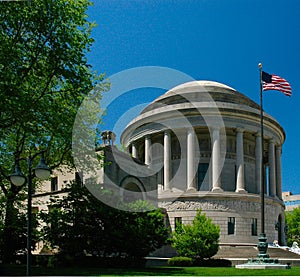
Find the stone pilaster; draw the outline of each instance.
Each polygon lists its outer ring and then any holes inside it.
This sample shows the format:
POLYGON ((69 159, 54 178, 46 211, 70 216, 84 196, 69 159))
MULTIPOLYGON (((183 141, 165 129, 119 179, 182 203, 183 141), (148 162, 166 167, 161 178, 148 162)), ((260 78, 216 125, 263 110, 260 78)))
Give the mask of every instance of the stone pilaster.
POLYGON ((221 187, 221 178, 220 159, 220 130, 216 128, 215 127, 212 131, 212 191, 223 191, 221 187))
POLYGON ((269 192, 270 196, 276 196, 276 171, 275 152, 275 145, 273 140, 272 139, 269 143, 269 192))
POLYGON ((145 163, 146 165, 150 165, 151 159, 151 140, 149 136, 146 136, 145 139, 145 163))
POLYGON ((260 193, 261 191, 262 179, 263 174, 262 171, 262 144, 261 140, 262 138, 260 133, 257 133, 256 136, 255 155, 255 179, 256 183, 257 193, 260 193))
POLYGON ((242 193, 240 192, 246 192, 245 187, 244 167, 244 155, 243 134, 243 130, 239 129, 237 129, 236 138, 236 168, 237 172, 236 173, 237 178, 236 183, 236 192, 242 193))
POLYGON ((131 148, 132 152, 132 156, 133 158, 137 158, 137 149, 135 143, 132 143, 131 148))
POLYGON ((196 190, 195 185, 195 133, 193 129, 191 128, 187 130, 187 190, 191 191, 192 190, 196 190))
POLYGON ((282 200, 282 173, 281 162, 282 148, 279 144, 279 146, 276 146, 276 151, 275 155, 276 163, 276 193, 280 200, 281 198, 282 200))
POLYGON ((169 131, 165 131, 164 134, 164 190, 168 191, 169 189, 170 191, 170 185, 171 167, 171 136, 169 131))

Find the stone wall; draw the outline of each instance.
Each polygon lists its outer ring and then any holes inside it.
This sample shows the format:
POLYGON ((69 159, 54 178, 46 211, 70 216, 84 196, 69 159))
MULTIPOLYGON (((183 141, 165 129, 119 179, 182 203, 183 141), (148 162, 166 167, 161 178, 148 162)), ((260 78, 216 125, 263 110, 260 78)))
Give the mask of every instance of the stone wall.
MULTIPOLYGON (((160 201, 159 206, 167 210, 172 231, 174 230, 176 217, 182 217, 182 224, 188 224, 192 222, 198 210, 200 210, 213 220, 214 223, 220 226, 220 242, 234 244, 238 243, 257 244, 259 235, 261 228, 261 205, 258 197, 254 196, 243 200, 244 196, 239 199, 237 197, 224 199, 213 198, 210 194, 209 197, 195 198, 186 198, 182 197, 174 201, 160 201), (235 227, 234 234, 228 235, 228 218, 231 217, 235 218, 235 227), (255 218, 257 219, 257 235, 252 235, 252 223, 255 218)), ((266 212, 265 217, 265 230, 268 238, 268 242, 273 242, 274 240, 282 241, 282 244, 285 244, 285 240, 283 231, 279 240, 278 232, 275 228, 279 215, 283 216, 284 212, 283 206, 279 202, 273 201, 269 199, 266 204, 265 208, 266 212)), ((285 228, 283 225, 281 231, 285 228)))

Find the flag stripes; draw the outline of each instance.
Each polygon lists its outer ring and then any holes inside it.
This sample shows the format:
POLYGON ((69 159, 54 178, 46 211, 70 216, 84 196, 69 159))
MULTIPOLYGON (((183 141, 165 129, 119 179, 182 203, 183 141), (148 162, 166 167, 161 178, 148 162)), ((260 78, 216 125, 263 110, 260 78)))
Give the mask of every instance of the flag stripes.
POLYGON ((292 90, 290 85, 285 79, 274 74, 271 75, 263 71, 262 73, 263 89, 264 91, 269 90, 277 90, 283 92, 285 95, 290 96, 292 95, 292 90))

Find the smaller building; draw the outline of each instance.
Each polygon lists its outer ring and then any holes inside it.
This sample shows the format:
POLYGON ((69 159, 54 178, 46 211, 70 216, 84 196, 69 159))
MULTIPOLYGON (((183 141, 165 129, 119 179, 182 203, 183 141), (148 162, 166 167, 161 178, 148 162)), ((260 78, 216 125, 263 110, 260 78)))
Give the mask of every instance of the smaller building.
POLYGON ((300 194, 293 195, 292 192, 288 191, 289 192, 283 192, 282 194, 282 198, 284 202, 285 206, 285 210, 287 211, 291 211, 296 208, 300 206, 300 194))

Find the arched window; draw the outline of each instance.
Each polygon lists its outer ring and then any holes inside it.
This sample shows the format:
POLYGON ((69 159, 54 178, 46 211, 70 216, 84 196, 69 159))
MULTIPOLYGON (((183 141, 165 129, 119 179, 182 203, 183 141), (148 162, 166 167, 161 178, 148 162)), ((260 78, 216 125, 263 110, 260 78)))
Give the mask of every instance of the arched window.
POLYGON ((128 176, 121 182, 121 186, 122 190, 121 191, 123 198, 124 201, 127 202, 133 202, 137 200, 144 200, 145 198, 145 194, 144 196, 145 191, 144 187, 140 180, 137 178, 132 176, 128 176))

